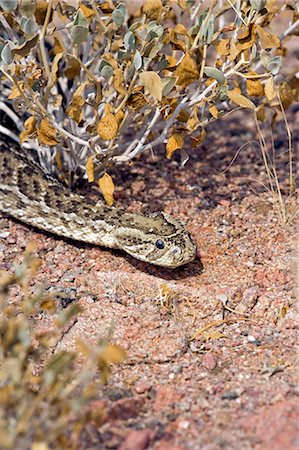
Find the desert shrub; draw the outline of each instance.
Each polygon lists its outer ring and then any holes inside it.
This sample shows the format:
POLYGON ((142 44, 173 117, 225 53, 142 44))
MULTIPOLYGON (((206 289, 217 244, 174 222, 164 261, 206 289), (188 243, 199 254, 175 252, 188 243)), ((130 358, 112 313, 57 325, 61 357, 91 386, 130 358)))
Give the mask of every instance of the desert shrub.
MULTIPOLYGON (((96 180, 109 203, 113 203, 113 181, 108 173, 111 166, 131 160, 140 154, 161 144, 166 145, 166 156, 170 159, 175 151, 181 152, 182 164, 188 160, 188 152, 200 145, 205 136, 207 124, 220 118, 235 108, 250 108, 261 122, 265 120, 267 105, 275 112, 288 107, 298 96, 298 78, 290 72, 289 77, 279 78, 282 60, 287 54, 285 43, 292 34, 298 34, 298 6, 293 2, 279 2, 275 0, 213 1, 208 2, 185 0, 108 1, 20 0, 0 0, 0 24, 1 28, 0 47, 1 92, 0 107, 15 123, 20 131, 20 142, 26 147, 30 146, 38 149, 41 162, 46 169, 60 173, 64 171, 76 173, 81 169, 91 183, 96 180), (291 18, 281 35, 277 35, 271 24, 287 11, 291 18)), ((10 127, 2 125, 0 131, 18 139, 10 127)))
POLYGON ((124 360, 125 354, 122 349, 106 340, 92 346, 80 339, 76 339, 77 351, 60 350, 58 345, 63 335, 71 325, 80 311, 78 304, 73 304, 64 310, 57 311, 57 300, 46 294, 42 286, 32 284, 30 280, 40 265, 40 261, 35 255, 31 243, 25 252, 24 261, 15 267, 12 274, 4 272, 0 273, 0 448, 25 450, 76 449, 81 434, 87 422, 91 421, 95 424, 101 423, 104 411, 88 408, 89 402, 98 395, 97 373, 105 383, 110 373, 110 363, 124 360), (42 329, 38 320, 40 314, 52 316, 52 326, 42 329), (19 289, 19 295, 15 294, 19 289))

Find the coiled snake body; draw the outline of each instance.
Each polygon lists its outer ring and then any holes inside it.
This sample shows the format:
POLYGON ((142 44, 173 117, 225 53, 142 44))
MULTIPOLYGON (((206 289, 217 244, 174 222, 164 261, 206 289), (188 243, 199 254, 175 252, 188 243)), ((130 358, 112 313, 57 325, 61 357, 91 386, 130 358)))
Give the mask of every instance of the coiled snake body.
POLYGON ((183 265, 194 259, 196 254, 196 248, 189 234, 180 222, 163 212, 149 215, 130 213, 114 207, 109 207, 103 203, 96 203, 72 192, 53 177, 44 173, 38 163, 26 155, 26 150, 13 143, 9 144, 0 139, 0 210, 25 223, 54 234, 79 241, 116 249, 121 249, 137 259, 161 266, 173 268, 183 265))

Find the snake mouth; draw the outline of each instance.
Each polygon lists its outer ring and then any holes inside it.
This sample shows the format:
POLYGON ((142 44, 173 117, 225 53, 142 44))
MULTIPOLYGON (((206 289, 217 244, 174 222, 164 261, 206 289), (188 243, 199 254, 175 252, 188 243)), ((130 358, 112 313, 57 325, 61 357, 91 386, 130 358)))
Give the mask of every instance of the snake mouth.
POLYGON ((176 250, 176 247, 169 249, 162 254, 153 256, 152 252, 141 254, 143 253, 136 253, 136 247, 133 252, 131 246, 122 245, 121 247, 123 251, 124 251, 131 256, 141 261, 157 266, 172 269, 182 266, 191 262, 195 259, 196 255, 196 249, 195 244, 190 248, 188 252, 182 252, 178 255, 174 250, 176 250))

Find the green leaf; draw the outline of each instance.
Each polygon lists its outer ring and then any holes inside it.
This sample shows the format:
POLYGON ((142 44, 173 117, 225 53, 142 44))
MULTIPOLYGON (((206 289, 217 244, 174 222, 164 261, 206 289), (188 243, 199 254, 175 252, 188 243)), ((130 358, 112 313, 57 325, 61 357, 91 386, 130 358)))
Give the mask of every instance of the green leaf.
POLYGON ((168 76, 162 79, 162 84, 163 88, 162 91, 162 95, 167 95, 172 90, 176 83, 177 79, 177 77, 173 76, 168 76))
POLYGON ((0 0, 0 5, 2 9, 6 12, 11 12, 15 10, 16 9, 18 4, 18 0, 0 0))
POLYGON ((20 25, 22 29, 25 33, 29 35, 33 35, 35 34, 37 30, 37 26, 34 20, 30 18, 23 17, 22 16, 20 25))
POLYGON ((205 67, 204 72, 207 77, 212 78, 218 81, 219 84, 223 84, 225 82, 225 78, 223 72, 216 68, 212 67, 205 67))
POLYGON ((135 45, 135 39, 134 34, 130 31, 129 31, 125 34, 124 39, 124 45, 127 50, 132 51, 134 49, 135 45))
POLYGON ((112 14, 112 19, 117 28, 120 28, 123 23, 125 19, 125 17, 122 12, 116 9, 115 9, 112 14))
POLYGON ((83 13, 80 9, 79 9, 75 17, 73 26, 80 26, 88 28, 89 27, 88 22, 83 13))
POLYGON ((78 45, 87 40, 87 39, 89 32, 88 28, 84 27, 86 26, 75 25, 71 30, 71 37, 73 42, 78 45))
POLYGON ((7 65, 12 63, 13 61, 13 52, 12 54, 13 43, 9 41, 6 44, 3 48, 1 52, 1 60, 7 65))
POLYGON ((264 7, 266 3, 266 1, 264 0, 250 0, 250 4, 253 11, 254 10, 258 12, 262 10, 264 7))
POLYGON ((108 64, 101 69, 100 73, 103 78, 105 78, 105 80, 109 80, 113 75, 113 71, 112 67, 108 64))
POLYGON ((36 0, 21 0, 21 2, 19 2, 19 12, 24 16, 27 18, 31 18, 34 13, 36 9, 36 0))
POLYGON ((281 67, 281 57, 279 56, 273 56, 267 66, 267 68, 272 75, 277 75, 281 67))
POLYGON ((141 68, 142 64, 142 58, 140 52, 137 50, 136 50, 133 61, 132 65, 134 66, 135 70, 139 70, 141 68))

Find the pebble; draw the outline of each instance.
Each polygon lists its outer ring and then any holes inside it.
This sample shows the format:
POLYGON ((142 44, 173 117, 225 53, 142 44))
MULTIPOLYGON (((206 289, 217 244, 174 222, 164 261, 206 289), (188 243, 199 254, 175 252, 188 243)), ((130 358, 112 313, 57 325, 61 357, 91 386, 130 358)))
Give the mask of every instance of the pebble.
POLYGON ((0 233, 0 238, 8 238, 6 237, 10 236, 11 233, 9 231, 5 231, 0 233))

